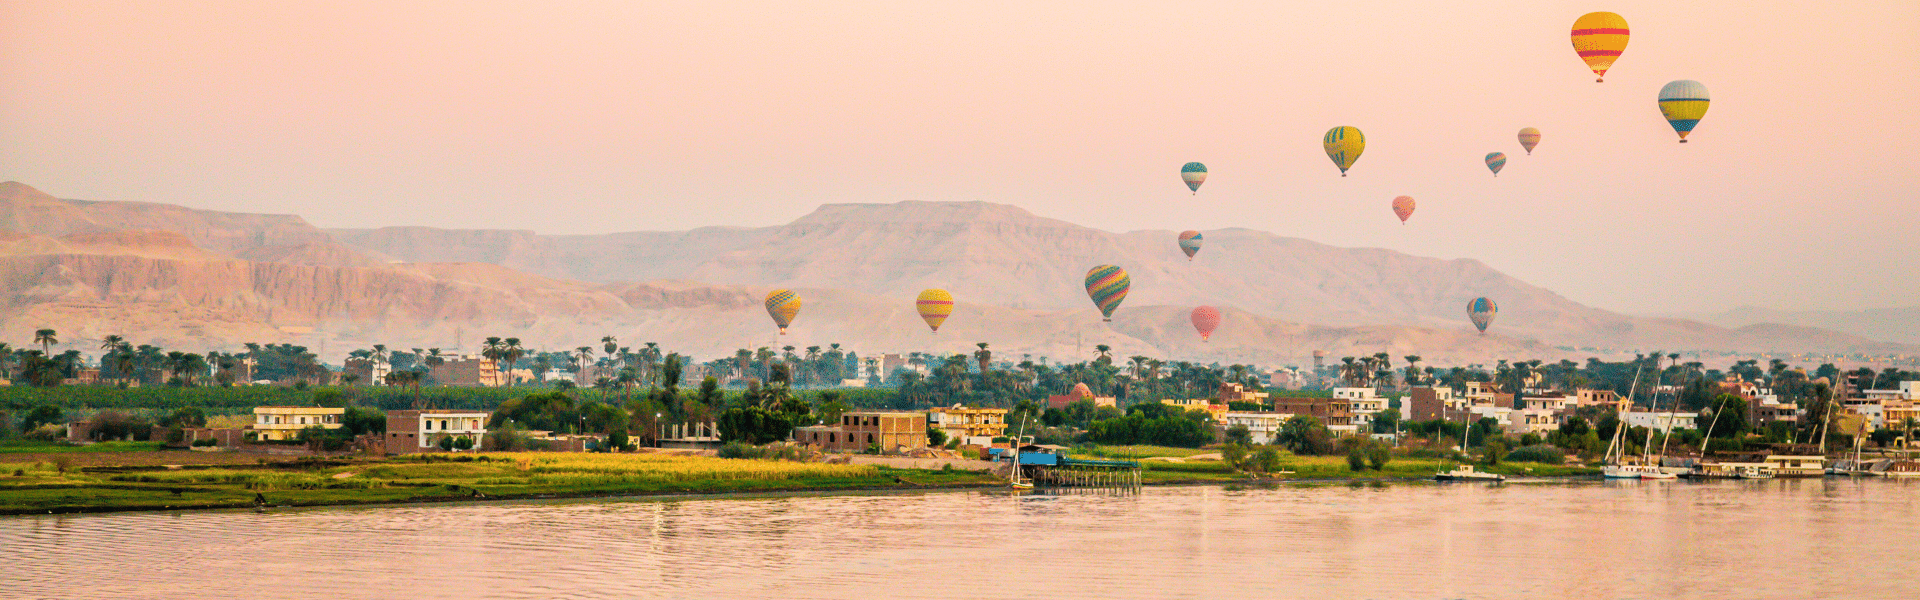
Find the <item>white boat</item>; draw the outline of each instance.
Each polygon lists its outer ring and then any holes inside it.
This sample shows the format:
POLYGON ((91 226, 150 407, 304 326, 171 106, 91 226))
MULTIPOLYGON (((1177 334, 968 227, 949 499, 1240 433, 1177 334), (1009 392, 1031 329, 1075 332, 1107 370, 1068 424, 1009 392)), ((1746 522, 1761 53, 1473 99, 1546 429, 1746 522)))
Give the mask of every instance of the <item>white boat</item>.
POLYGON ((1764 465, 1743 465, 1735 468, 1734 478, 1744 480, 1753 480, 1772 479, 1776 476, 1772 467, 1764 465))
POLYGON ((1461 465, 1450 471, 1438 472, 1434 477, 1436 481, 1477 481, 1500 482, 1506 480, 1503 475, 1478 471, 1471 465, 1461 465))
POLYGON ((1673 479, 1673 475, 1662 473, 1659 468, 1651 465, 1623 464, 1616 464, 1603 467, 1603 477, 1611 479, 1673 479))

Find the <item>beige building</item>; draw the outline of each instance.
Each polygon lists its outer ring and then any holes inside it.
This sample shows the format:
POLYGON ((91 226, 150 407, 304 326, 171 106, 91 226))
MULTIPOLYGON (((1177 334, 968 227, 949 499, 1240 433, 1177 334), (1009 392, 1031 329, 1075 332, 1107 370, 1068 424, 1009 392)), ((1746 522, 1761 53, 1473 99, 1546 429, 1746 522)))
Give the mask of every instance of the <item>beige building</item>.
POLYGON ((317 426, 327 429, 336 429, 341 427, 345 409, 305 406, 264 406, 254 408, 255 422, 248 428, 255 432, 255 437, 260 440, 291 440, 297 438, 300 431, 309 427, 317 426))
POLYGON ((849 412, 842 416, 839 424, 799 427, 794 430, 793 438, 796 443, 816 447, 829 452, 863 452, 875 445, 886 454, 926 448, 928 421, 926 414, 921 412, 849 412))
POLYGON ((1008 427, 1007 418, 1008 409, 998 408, 975 408, 956 405, 952 407, 928 409, 927 413, 929 426, 942 430, 950 439, 960 440, 962 444, 986 446, 991 444, 993 438, 1006 436, 1008 427))
POLYGON ((478 448, 487 431, 486 426, 491 412, 447 409, 431 409, 427 410, 400 410, 387 413, 386 451, 391 454, 403 454, 442 451, 438 444, 442 438, 463 438, 471 440, 474 448, 478 448))
MULTIPOLYGON (((442 385, 476 387, 499 387, 507 385, 506 375, 499 370, 495 360, 472 355, 445 356, 439 365, 429 365, 431 379, 442 385)), ((579 383, 583 385, 591 385, 591 380, 579 383)))
POLYGON ((1222 383, 1216 393, 1218 404, 1229 404, 1235 402, 1242 402, 1266 405, 1269 393, 1247 391, 1243 385, 1235 383, 1222 383))

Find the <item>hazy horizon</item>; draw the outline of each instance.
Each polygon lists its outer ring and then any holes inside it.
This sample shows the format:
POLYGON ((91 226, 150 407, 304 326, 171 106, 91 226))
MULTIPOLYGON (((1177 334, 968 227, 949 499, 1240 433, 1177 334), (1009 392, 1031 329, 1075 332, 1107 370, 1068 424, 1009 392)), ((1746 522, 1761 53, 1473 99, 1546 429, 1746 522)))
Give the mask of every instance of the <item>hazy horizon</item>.
POLYGON ((62 198, 162 202, 216 210, 297 214, 322 227, 438 226, 571 234, 783 224, 826 203, 983 200, 1106 231, 1248 228, 1340 246, 1385 248, 1419 256, 1470 258, 1588 305, 1635 314, 1718 312, 1745 305, 1787 310, 1858 309, 1913 305, 1920 283, 1901 258, 1920 254, 1907 202, 1920 193, 1910 162, 1920 148, 1920 81, 1899 74, 1920 56, 1920 4, 1891 2, 1814 6, 1636 2, 1475 5, 1197 3, 742 6, 685 3, 285 4, 140 4, 0 1, 0 180, 17 180, 62 198), (1595 9, 1623 14, 1634 37, 1604 84, 1596 84, 1566 39, 1573 19, 1595 9), (1675 78, 1705 82, 1715 102, 1687 145, 1678 144, 1653 103, 1658 87, 1675 78), (1361 127, 1369 145, 1347 179, 1322 154, 1318 136, 1335 124, 1361 127), (1196 197, 1178 181, 1180 164, 1203 161, 1213 172, 1196 197), (1409 225, 1392 218, 1387 202, 1405 193, 1421 203, 1409 225), (1513 136, 1524 125, 1541 128, 1545 140, 1527 157, 1513 136), (1480 161, 1492 150, 1510 156, 1498 179, 1480 161))

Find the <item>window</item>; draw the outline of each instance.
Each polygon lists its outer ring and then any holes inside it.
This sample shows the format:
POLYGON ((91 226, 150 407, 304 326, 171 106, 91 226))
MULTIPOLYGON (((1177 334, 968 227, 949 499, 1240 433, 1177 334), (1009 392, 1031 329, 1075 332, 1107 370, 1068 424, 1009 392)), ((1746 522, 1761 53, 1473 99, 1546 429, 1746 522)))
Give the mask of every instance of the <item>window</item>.
POLYGON ((432 419, 423 421, 425 431, 426 430, 433 430, 433 423, 432 419))

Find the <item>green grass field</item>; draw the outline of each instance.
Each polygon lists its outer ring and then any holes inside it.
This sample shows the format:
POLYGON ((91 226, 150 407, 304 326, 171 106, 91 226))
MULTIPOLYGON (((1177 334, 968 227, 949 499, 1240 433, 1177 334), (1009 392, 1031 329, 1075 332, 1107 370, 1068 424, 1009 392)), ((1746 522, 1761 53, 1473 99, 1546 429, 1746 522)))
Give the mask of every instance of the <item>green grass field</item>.
POLYGON ((103 442, 86 445, 72 445, 61 442, 17 441, 0 442, 0 453, 24 453, 41 454, 74 453, 125 452, 150 452, 159 450, 162 446, 162 442, 103 442))
POLYGON ((91 466, 62 468, 51 462, 0 465, 0 514, 153 509, 252 507, 257 493, 271 505, 303 506, 497 498, 864 489, 907 489, 996 484, 999 480, 982 473, 890 469, 878 467, 650 454, 619 455, 542 453, 506 453, 463 457, 466 461, 415 458, 300 462, 191 468, 91 466))

